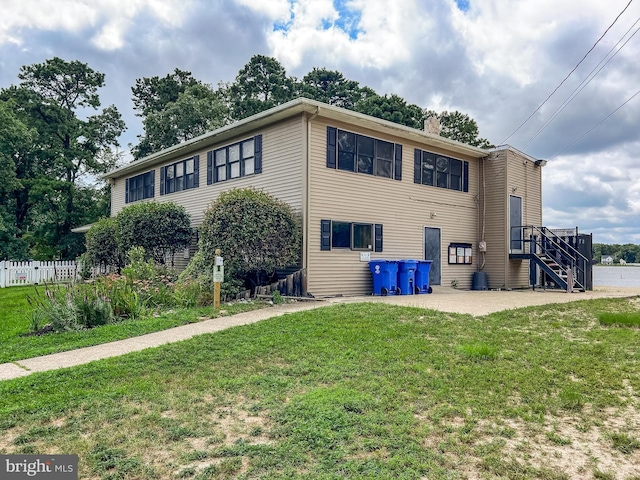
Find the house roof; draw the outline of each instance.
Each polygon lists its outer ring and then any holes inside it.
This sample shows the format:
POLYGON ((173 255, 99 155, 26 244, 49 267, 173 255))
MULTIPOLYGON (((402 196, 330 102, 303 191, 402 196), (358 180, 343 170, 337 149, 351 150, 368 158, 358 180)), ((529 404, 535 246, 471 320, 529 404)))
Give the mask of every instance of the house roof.
POLYGON ((200 150, 208 145, 222 142, 288 118, 304 113, 320 116, 338 121, 354 124, 358 126, 393 134, 406 139, 425 143, 474 158, 486 157, 489 151, 433 134, 392 122, 309 99, 301 97, 296 99, 191 139, 115 169, 102 176, 103 179, 117 178, 155 165, 179 156, 186 156, 200 150))

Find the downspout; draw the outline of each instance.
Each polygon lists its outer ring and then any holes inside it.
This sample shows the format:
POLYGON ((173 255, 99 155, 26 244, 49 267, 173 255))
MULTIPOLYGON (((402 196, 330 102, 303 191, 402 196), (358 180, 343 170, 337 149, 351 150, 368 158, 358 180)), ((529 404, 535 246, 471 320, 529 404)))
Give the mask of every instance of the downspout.
MULTIPOLYGON (((488 157, 483 157, 482 160, 482 209, 482 224, 481 241, 485 243, 486 210, 486 180, 485 163, 488 157)), ((479 270, 483 270, 486 260, 486 252, 482 252, 482 263, 479 268, 479 270)))
POLYGON ((311 130, 311 123, 319 114, 321 108, 317 107, 315 113, 308 117, 306 121, 307 127, 305 143, 305 147, 303 167, 304 168, 303 177, 304 175, 303 192, 303 249, 302 268, 308 271, 309 245, 310 218, 310 196, 309 192, 310 186, 310 152, 311 130))

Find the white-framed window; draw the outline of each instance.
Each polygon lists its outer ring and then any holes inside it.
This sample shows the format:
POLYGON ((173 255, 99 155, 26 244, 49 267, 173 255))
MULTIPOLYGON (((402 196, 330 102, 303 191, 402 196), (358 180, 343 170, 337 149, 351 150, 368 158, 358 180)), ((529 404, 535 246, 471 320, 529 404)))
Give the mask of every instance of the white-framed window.
POLYGON ((155 170, 151 170, 151 171, 126 179, 126 184, 125 203, 130 203, 141 200, 154 197, 155 170))
POLYGON ((199 156, 196 155, 192 157, 161 168, 161 183, 160 194, 163 195, 181 191, 198 187, 199 165, 199 156))
POLYGON ((429 152, 418 149, 416 149, 414 156, 414 183, 459 191, 468 192, 469 162, 429 152))
POLYGON ((327 154, 326 167, 334 169, 400 180, 402 176, 402 145, 387 141, 347 131, 328 126, 327 131, 327 154))
POLYGON ((250 175, 258 174, 262 172, 262 135, 255 136, 208 152, 207 177, 207 183, 210 184, 234 179, 250 175))
POLYGON ((335 220, 321 220, 321 250, 338 250, 342 249, 347 250, 370 251, 381 252, 383 247, 382 240, 382 225, 362 222, 350 222, 335 220))

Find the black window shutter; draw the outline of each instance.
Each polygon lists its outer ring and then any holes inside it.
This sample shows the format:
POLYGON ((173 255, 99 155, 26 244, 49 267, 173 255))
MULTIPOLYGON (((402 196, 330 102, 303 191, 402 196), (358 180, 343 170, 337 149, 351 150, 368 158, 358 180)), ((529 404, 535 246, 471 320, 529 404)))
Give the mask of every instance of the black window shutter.
POLYGON ((421 161, 421 150, 415 148, 414 153, 414 183, 416 183, 420 184, 421 182, 421 172, 422 168, 421 161))
POLYGON ((207 152, 207 185, 211 185, 213 182, 213 153, 214 152, 211 151, 207 152))
POLYGON ((254 174, 258 174, 262 173, 262 135, 256 135, 254 139, 254 147, 255 149, 254 153, 255 157, 255 161, 254 174))
POLYGON ((194 188, 200 187, 199 186, 199 155, 195 155, 194 158, 194 188))
POLYGON ((395 157, 394 180, 402 180, 402 144, 395 144, 395 157))
POLYGON ((150 172, 151 178, 151 186, 152 194, 151 198, 154 198, 155 196, 155 170, 153 170, 150 172))
POLYGON ((337 142, 337 128, 328 126, 327 129, 327 148, 326 167, 336 169, 336 154, 337 150, 336 146, 337 142))
POLYGON ((468 193, 469 189, 469 162, 465 161, 464 160, 463 167, 463 191, 468 193))
POLYGON ((166 168, 168 167, 161 167, 160 178, 160 195, 164 195, 165 191, 165 182, 166 168))
POLYGON ((125 198, 125 203, 129 203, 129 179, 127 178, 125 182, 126 191, 125 198))
POLYGON ((375 224, 375 243, 374 241, 375 246, 374 251, 377 252, 382 252, 383 250, 383 225, 381 224, 375 224))
POLYGON ((321 251, 331 250, 331 220, 321 220, 321 251))

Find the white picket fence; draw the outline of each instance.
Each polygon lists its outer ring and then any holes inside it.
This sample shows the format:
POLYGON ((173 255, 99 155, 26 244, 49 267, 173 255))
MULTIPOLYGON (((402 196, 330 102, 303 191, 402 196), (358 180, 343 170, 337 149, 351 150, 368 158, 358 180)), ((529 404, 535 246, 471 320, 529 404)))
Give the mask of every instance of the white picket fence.
POLYGON ((68 282, 72 282, 78 279, 78 267, 75 261, 0 261, 0 288, 38 284, 46 282, 53 283, 68 282))

